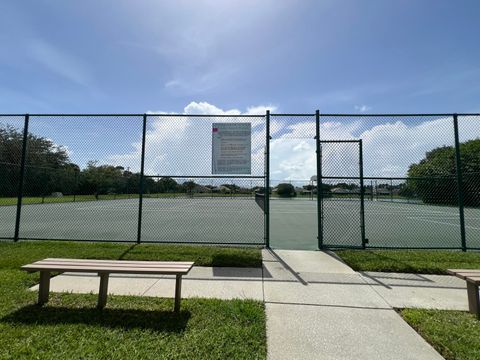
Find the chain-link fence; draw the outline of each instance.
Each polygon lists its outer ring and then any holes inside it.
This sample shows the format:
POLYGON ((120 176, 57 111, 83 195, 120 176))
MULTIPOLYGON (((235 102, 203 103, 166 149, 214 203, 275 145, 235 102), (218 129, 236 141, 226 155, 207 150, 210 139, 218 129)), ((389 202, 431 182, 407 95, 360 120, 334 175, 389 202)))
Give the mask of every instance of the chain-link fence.
POLYGON ((8 239, 15 237, 16 221, 18 208, 15 206, 18 201, 20 178, 20 173, 22 157, 24 118, 23 116, 0 116, 0 210, 0 238, 8 239))
POLYGON ((152 115, 37 115, 0 117, 1 143, 0 154, 1 182, 0 215, 1 220, 0 233, 1 238, 41 240, 46 239, 65 240, 194 243, 260 245, 265 243, 265 214, 255 201, 255 192, 262 192, 265 187, 265 155, 266 129, 265 116, 242 116, 152 115), (249 124, 251 131, 251 158, 249 174, 212 174, 212 132, 216 123, 249 124))
MULTIPOLYGON (((178 114, 99 115, 0 115, 0 239, 39 239, 263 245, 282 248, 314 249, 328 247, 415 248, 480 249, 480 114, 393 115, 295 114, 267 114, 262 115, 200 115, 178 114), (248 125, 249 151, 249 172, 214 171, 212 148, 214 130, 223 124, 248 125)), ((231 167, 236 160, 226 160, 231 167)))

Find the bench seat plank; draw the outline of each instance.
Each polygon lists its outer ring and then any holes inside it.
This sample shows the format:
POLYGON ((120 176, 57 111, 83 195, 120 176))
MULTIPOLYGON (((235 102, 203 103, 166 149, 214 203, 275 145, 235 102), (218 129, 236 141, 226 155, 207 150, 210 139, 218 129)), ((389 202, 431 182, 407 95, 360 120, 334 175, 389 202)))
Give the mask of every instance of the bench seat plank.
POLYGON ((132 264, 160 264, 185 265, 189 265, 193 263, 190 261, 151 261, 129 260, 112 260, 90 259, 83 259, 61 258, 45 258, 36 262, 52 261, 56 261, 65 262, 72 261, 80 263, 85 262, 106 263, 119 264, 123 263, 132 264))
POLYGON ((66 259, 49 258, 26 265, 22 266, 22 270, 33 272, 36 271, 47 271, 45 270, 60 272, 85 272, 118 273, 147 274, 178 274, 183 275, 187 274, 193 266, 193 262, 150 261, 106 260, 74 259, 66 259))
POLYGON ((447 269, 447 272, 448 274, 457 276, 465 274, 468 275, 476 275, 476 274, 480 275, 480 269, 447 269))
POLYGON ((194 263, 190 262, 180 262, 158 261, 126 261, 122 260, 117 262, 113 261, 95 260, 87 260, 77 261, 74 259, 44 259, 31 264, 29 265, 36 264, 61 264, 90 265, 100 265, 104 266, 111 265, 116 267, 125 266, 155 267, 183 267, 190 266, 194 263))
POLYGON ((477 285, 480 285, 480 275, 478 276, 470 276, 466 278, 466 281, 477 285))
POLYGON ((22 266, 23 270, 32 272, 39 271, 66 272, 90 272, 119 273, 142 274, 180 274, 185 275, 190 271, 191 267, 171 268, 173 267, 135 267, 137 266, 125 267, 106 266, 96 265, 83 266, 75 265, 35 265, 35 264, 22 266))
POLYGON ((125 263, 119 264, 110 264, 91 262, 75 263, 77 262, 42 262, 44 261, 26 265, 27 266, 72 266, 93 267, 91 266, 100 267, 109 267, 121 269, 122 268, 138 267, 142 268, 163 269, 161 268, 177 269, 181 269, 188 268, 192 265, 188 264, 188 265, 165 264, 129 264, 125 263))

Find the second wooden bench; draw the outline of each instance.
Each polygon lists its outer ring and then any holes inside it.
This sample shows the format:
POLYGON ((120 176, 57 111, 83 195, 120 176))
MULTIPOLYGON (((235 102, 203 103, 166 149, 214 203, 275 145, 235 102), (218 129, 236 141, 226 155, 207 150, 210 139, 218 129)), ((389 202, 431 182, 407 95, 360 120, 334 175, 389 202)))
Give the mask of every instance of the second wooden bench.
POLYGON ((477 316, 480 321, 480 298, 479 294, 480 276, 480 270, 468 269, 448 269, 447 272, 452 275, 456 276, 466 281, 467 285, 467 293, 468 297, 469 311, 477 316))

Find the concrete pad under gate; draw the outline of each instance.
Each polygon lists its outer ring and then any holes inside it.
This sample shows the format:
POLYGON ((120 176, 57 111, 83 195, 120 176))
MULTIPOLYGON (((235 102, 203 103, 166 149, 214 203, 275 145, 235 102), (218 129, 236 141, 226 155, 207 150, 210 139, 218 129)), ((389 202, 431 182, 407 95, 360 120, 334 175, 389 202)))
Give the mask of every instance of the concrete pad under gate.
POLYGON ((334 254, 330 252, 318 251, 286 250, 263 250, 262 255, 265 262, 280 262, 284 267, 288 267, 296 272, 332 273, 340 273, 351 274, 355 272, 339 258, 334 254))

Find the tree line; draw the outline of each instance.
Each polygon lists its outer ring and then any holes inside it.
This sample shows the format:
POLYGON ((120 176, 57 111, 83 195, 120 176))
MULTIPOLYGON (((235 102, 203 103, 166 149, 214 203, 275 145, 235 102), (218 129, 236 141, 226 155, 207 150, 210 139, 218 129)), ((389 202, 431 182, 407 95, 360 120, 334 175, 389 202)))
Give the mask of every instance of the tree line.
MULTIPOLYGON (((454 205, 458 205, 458 189, 455 146, 442 146, 427 152, 425 158, 419 162, 410 166, 408 172, 408 179, 404 191, 419 196, 423 202, 431 204, 454 205)), ((461 173, 463 178, 464 204, 468 206, 476 207, 480 206, 480 139, 473 139, 460 144, 461 173)))
MULTIPOLYGON (((55 144, 51 139, 28 133, 24 189, 24 196, 48 196, 56 192, 66 194, 139 194, 141 174, 119 166, 111 165, 100 165, 95 161, 91 161, 82 169, 70 160, 67 149, 63 146, 55 144)), ((392 192, 396 187, 399 196, 420 198, 424 203, 448 205, 456 205, 458 201, 455 149, 453 146, 442 146, 427 152, 425 158, 409 167, 406 182, 393 186, 379 184, 392 192)), ((23 139, 23 133, 13 126, 0 126, 0 196, 7 197, 17 196, 20 173, 20 167, 23 139)), ((480 206, 480 138, 460 144, 465 206, 480 206)), ((243 188, 235 184, 223 184, 218 187, 197 184, 193 181, 178 182, 168 177, 156 178, 144 177, 144 193, 180 193, 207 192, 220 188, 220 192, 241 193, 263 192, 263 187, 243 188)), ((322 184, 322 193, 327 197, 335 187, 353 192, 359 191, 357 184, 351 183, 322 184)), ((277 186, 277 192, 279 196, 289 197, 296 196, 297 192, 292 184, 282 183, 277 186)), ((304 185, 303 189, 316 193, 316 185, 304 185)), ((367 184, 364 189, 366 193, 374 189, 367 184)))

